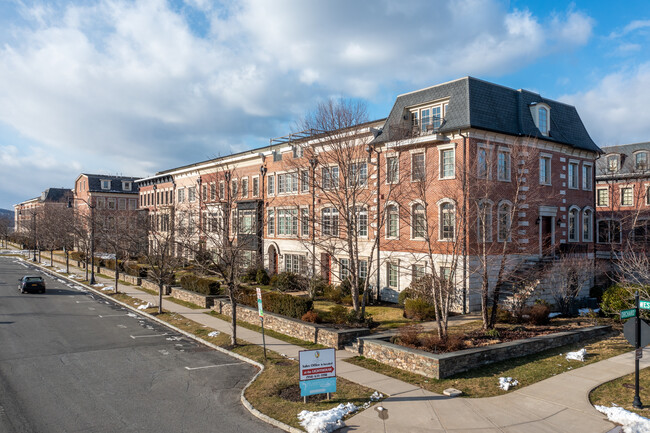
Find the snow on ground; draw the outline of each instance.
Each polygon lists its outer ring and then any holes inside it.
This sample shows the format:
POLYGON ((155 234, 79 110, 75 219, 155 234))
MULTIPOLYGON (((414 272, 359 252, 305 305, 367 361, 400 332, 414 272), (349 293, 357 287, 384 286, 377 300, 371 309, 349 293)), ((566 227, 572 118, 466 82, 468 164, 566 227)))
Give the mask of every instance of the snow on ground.
POLYGON ((143 304, 138 306, 137 308, 140 310, 144 310, 150 308, 154 307, 153 306, 151 303, 147 302, 143 304))
POLYGON ((103 291, 114 291, 114 287, 112 286, 108 286, 101 289, 103 291))
POLYGON ((126 315, 130 317, 137 318, 139 317, 136 314, 132 313, 127 313, 126 315))
POLYGON ((215 337, 219 335, 221 333, 218 331, 213 331, 208 334, 209 337, 215 337))
POLYGON ((650 433, 650 420, 639 415, 628 411, 618 406, 610 407, 596 405, 595 408, 606 415, 610 421, 623 425, 623 431, 626 433, 650 433))
POLYGON ((590 314, 591 312, 596 313, 600 312, 600 308, 594 309, 593 310, 588 308, 583 308, 578 310, 579 316, 586 316, 590 314))
POLYGON ((557 317, 562 315, 562 313, 558 312, 552 312, 554 313, 549 313, 549 316, 547 317, 552 318, 557 317))
POLYGON ((102 283, 97 283, 93 285, 92 286, 92 287, 99 288, 104 287, 104 284, 102 283))
POLYGON ((499 387, 504 390, 507 391, 512 387, 519 385, 518 381, 510 377, 500 377, 499 380, 499 387))
MULTIPOLYGON (((316 412, 304 411, 300 412, 298 416, 301 425, 305 428, 308 433, 329 433, 345 426, 345 424, 342 420, 343 417, 360 409, 360 408, 349 402, 346 404, 340 404, 336 407, 328 410, 316 412)), ((377 401, 383 398, 383 394, 376 391, 370 396, 370 401, 365 403, 361 408, 366 409, 370 406, 372 402, 377 401)))
POLYGON ((566 359, 569 360, 575 360, 584 362, 587 353, 585 348, 583 348, 578 351, 566 353, 566 359))

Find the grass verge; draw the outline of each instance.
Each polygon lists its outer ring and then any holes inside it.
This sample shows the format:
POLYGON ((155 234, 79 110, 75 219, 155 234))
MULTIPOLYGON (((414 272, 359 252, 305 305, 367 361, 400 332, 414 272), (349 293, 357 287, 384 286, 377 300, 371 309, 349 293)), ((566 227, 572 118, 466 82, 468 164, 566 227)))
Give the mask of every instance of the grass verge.
POLYGON ((572 369, 578 368, 629 351, 631 347, 620 333, 616 332, 604 338, 563 346, 528 356, 516 358, 480 367, 467 372, 456 375, 450 378, 437 380, 388 366, 367 358, 358 356, 345 361, 421 387, 435 393, 442 393, 444 389, 452 387, 463 391, 463 396, 476 398, 500 395, 507 393, 498 387, 498 377, 511 377, 519 381, 519 385, 515 389, 524 387, 572 369), (585 362, 565 360, 566 352, 578 350, 585 347, 588 355, 585 362))
MULTIPOLYGON (((316 396, 308 398, 308 403, 304 404, 301 398, 296 398, 299 368, 297 361, 289 359, 271 350, 267 350, 267 360, 264 359, 263 348, 238 339, 238 346, 231 346, 231 336, 224 332, 212 337, 207 335, 214 330, 176 313, 166 312, 162 314, 156 314, 158 308, 152 308, 145 311, 174 326, 212 343, 265 365, 265 369, 251 386, 247 390, 245 396, 256 409, 270 417, 297 428, 301 428, 298 421, 297 414, 303 410, 318 411, 330 409, 341 403, 351 402, 359 406, 369 401, 374 390, 348 381, 342 378, 337 378, 337 392, 332 394, 331 400, 320 399, 316 396)), ((134 306, 142 302, 125 294, 107 294, 113 298, 134 306)), ((316 348, 309 343, 293 338, 292 344, 302 343, 303 347, 316 348)), ((227 317, 214 313, 217 318, 227 317)))
POLYGON ((633 408, 633 403, 635 391, 634 387, 635 375, 631 374, 624 376, 601 385, 591 391, 589 397, 592 404, 610 407, 616 405, 647 418, 650 418, 650 388, 650 368, 641 369, 639 374, 640 392, 640 401, 646 405, 639 409, 633 408))
POLYGON ((200 309, 204 309, 204 307, 202 307, 191 302, 178 299, 177 299, 170 296, 164 298, 165 301, 169 301, 186 307, 192 309, 196 310, 200 309))

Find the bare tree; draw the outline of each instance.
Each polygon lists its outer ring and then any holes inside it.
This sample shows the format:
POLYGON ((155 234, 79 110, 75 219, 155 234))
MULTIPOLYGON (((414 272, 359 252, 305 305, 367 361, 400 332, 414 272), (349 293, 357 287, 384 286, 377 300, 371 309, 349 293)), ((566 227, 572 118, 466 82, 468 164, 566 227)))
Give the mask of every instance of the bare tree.
POLYGON ((585 284, 592 280, 594 273, 594 260, 586 255, 580 254, 565 254, 558 260, 554 264, 551 271, 546 274, 550 292, 555 302, 561 313, 565 315, 569 315, 574 301, 585 284))
POLYGON ((8 246, 7 242, 9 237, 10 230, 11 226, 12 228, 13 222, 10 217, 2 215, 4 216, 0 216, 0 238, 4 243, 4 247, 7 248, 8 246))

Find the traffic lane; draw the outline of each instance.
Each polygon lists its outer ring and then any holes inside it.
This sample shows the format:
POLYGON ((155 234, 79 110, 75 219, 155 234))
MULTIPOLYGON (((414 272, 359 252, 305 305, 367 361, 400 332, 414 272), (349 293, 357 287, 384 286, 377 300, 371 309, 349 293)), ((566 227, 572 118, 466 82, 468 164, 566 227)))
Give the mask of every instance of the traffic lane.
MULTIPOLYGON (((11 419, 25 419, 30 427, 27 431, 211 431, 216 424, 220 431, 279 431, 252 417, 239 403, 240 390, 256 371, 254 367, 200 345, 164 327, 98 297, 58 287, 66 296, 51 297, 42 318, 30 318, 24 310, 33 299, 40 299, 32 307, 40 305, 41 295, 18 295, 0 286, 0 301, 14 299, 13 304, 24 307, 22 311, 7 313, 5 302, 0 302, 0 315, 13 317, 33 332, 29 335, 20 335, 22 349, 0 354, 0 387, 17 397, 9 404, 5 403, 5 412, 15 412, 11 419), (35 344, 27 344, 25 338, 43 341, 46 350, 35 344), (47 326, 30 326, 33 320, 42 320, 47 326)), ((12 340, 6 330, 12 326, 0 326, 0 341, 12 340)))

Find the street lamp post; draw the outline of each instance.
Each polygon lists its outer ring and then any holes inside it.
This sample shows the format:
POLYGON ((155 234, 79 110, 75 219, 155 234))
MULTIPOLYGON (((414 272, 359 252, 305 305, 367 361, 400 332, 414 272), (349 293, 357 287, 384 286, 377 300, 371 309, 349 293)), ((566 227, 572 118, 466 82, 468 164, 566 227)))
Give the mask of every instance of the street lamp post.
MULTIPOLYGON (((37 261, 36 256, 36 227, 35 220, 36 214, 34 210, 30 210, 32 220, 32 224, 33 248, 33 261, 35 262, 37 261)), ((19 216, 23 216, 22 210, 23 209, 19 209, 19 216)), ((22 221, 22 217, 20 220, 22 221)))

